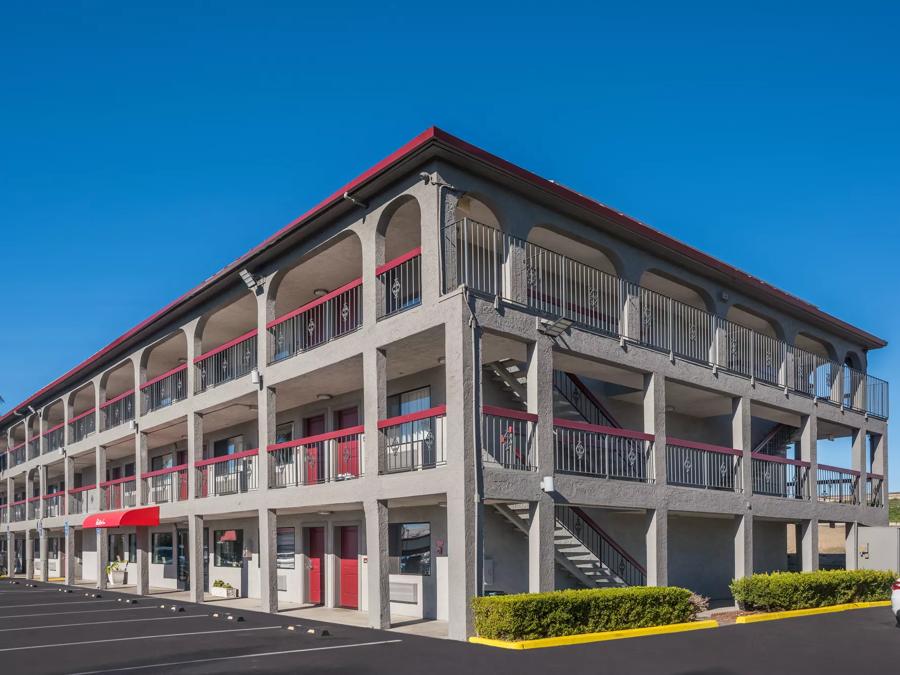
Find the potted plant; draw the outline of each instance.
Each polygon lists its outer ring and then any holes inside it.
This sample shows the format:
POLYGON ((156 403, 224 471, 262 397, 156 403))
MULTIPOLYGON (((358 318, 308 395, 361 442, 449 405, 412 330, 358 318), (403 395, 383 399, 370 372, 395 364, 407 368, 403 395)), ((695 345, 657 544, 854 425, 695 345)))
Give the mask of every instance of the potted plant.
POLYGON ((106 573, 110 584, 115 585, 124 585, 125 583, 126 570, 119 560, 115 560, 108 563, 106 567, 106 573))
POLYGON ((231 599, 238 597, 238 589, 234 588, 231 584, 220 579, 216 579, 213 583, 210 591, 212 595, 219 597, 231 599))

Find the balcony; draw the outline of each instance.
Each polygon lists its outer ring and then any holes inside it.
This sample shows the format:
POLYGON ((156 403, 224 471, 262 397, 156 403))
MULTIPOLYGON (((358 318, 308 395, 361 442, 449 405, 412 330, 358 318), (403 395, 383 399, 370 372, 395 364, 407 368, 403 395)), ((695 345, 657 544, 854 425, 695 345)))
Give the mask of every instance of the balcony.
POLYGON ((854 470, 841 468, 823 464, 817 464, 817 500, 824 502, 847 504, 859 504, 858 492, 860 472, 854 470))
POLYGON ((28 452, 28 459, 33 459, 39 457, 41 453, 41 437, 36 437, 28 440, 27 444, 28 452))
POLYGON ((538 419, 538 415, 494 406, 482 406, 482 461, 487 464, 495 464, 508 469, 531 471, 536 468, 534 435, 538 419))
POLYGON ((73 442, 79 442, 96 431, 96 412, 94 407, 72 418, 69 423, 70 431, 73 442))
POLYGON ((102 510, 117 510, 127 508, 132 508, 138 505, 138 497, 136 485, 136 480, 134 476, 128 476, 103 482, 99 484, 102 510))
POLYGON ((26 520, 34 520, 40 518, 40 505, 41 497, 37 495, 26 499, 26 520))
POLYGON ((250 373, 257 365, 257 329, 253 330, 199 356, 194 359, 196 375, 196 393, 200 393, 230 381, 238 379, 250 373))
POLYGON ((273 488, 279 488, 355 479, 363 474, 365 465, 364 426, 360 425, 314 436, 269 446, 269 485, 273 488))
POLYGON ((107 401, 100 406, 102 417, 102 430, 109 430, 134 419, 135 412, 134 407, 134 390, 129 390, 107 401))
POLYGON ((195 462, 196 484, 196 497, 201 498, 244 493, 258 489, 259 472, 258 465, 258 449, 253 449, 224 456, 206 459, 195 462))
POLYGON ((69 489, 70 506, 70 514, 81 515, 85 515, 91 512, 98 510, 98 497, 97 486, 92 484, 76 488, 69 489))
POLYGON ((446 444, 445 422, 446 416, 446 405, 439 405, 426 410, 378 421, 378 428, 384 440, 384 450, 380 469, 382 473, 394 473, 427 469, 442 465, 446 462, 445 448, 446 444))
POLYGON ((10 522, 23 522, 27 520, 28 508, 28 500, 23 499, 18 501, 12 502, 9 505, 9 512, 10 522))
POLYGON ((9 459, 9 465, 10 467, 22 464, 27 460, 25 441, 16 445, 11 448, 8 453, 9 459))
POLYGON ((55 517, 65 515, 65 504, 64 500, 65 494, 62 490, 57 492, 46 495, 42 498, 44 502, 44 517, 55 517))
POLYGON ((167 407, 187 397, 187 365, 183 364, 177 367, 149 380, 140 387, 143 400, 143 407, 145 414, 167 407))
POLYGON ((883 494, 884 478, 882 475, 874 474, 867 474, 866 489, 866 504, 871 507, 880 508, 884 507, 884 498, 883 494))
POLYGON ((653 482, 652 454, 654 435, 641 432, 557 419, 554 423, 555 467, 558 472, 628 481, 653 482))
POLYGON ((568 318, 581 327, 612 337, 617 337, 705 366, 712 367, 849 409, 887 419, 889 410, 888 385, 885 381, 666 296, 472 220, 466 219, 447 226, 442 231, 443 289, 445 293, 461 285, 492 298, 496 296, 539 314, 568 318))
POLYGON ((751 458, 752 466, 751 470, 753 487, 753 493, 763 495, 792 499, 809 499, 809 473, 810 463, 802 461, 789 459, 782 457, 754 453, 751 458))
POLYGON ((152 505, 188 500, 188 464, 179 465, 141 474, 144 485, 144 491, 147 496, 148 503, 152 505))
POLYGON ((45 452, 52 452, 63 447, 65 443, 65 423, 60 423, 44 432, 43 437, 45 440, 45 452))
POLYGON ((741 472, 742 454, 740 450, 674 438, 667 438, 666 445, 667 481, 670 485, 715 490, 738 492, 742 490, 741 472))
POLYGON ((384 318, 421 304, 422 295, 421 278, 421 248, 418 247, 376 269, 376 278, 380 288, 382 300, 378 308, 378 318, 384 318))

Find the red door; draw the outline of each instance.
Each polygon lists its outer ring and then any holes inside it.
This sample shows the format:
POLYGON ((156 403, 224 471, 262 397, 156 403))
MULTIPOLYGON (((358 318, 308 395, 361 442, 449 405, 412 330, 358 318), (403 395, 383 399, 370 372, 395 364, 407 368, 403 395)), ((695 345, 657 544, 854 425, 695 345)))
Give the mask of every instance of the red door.
POLYGON ((358 535, 356 526, 345 526, 340 528, 340 607, 358 609, 358 535))
MULTIPOLYGON (((359 476, 360 471, 359 460, 359 443, 357 437, 338 439, 337 448, 337 470, 339 476, 359 476)), ((344 429, 354 427, 359 424, 357 407, 336 411, 336 429, 344 429)))
MULTIPOLYGON (((317 443, 305 446, 304 460, 305 464, 303 474, 304 484, 312 484, 320 482, 320 472, 324 467, 324 457, 321 456, 322 443, 317 443)), ((304 422, 304 437, 316 436, 325 433, 325 419, 324 415, 307 418, 304 422)))
POLYGON ((322 574, 324 553, 324 528, 320 527, 308 528, 308 556, 310 564, 308 569, 309 595, 308 602, 315 604, 322 604, 323 580, 322 574))

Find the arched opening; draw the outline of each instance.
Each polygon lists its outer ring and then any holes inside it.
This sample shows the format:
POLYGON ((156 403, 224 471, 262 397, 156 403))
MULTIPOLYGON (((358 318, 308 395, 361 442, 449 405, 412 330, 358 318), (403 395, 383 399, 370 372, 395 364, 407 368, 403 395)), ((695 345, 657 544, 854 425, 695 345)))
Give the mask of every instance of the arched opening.
POLYGON ((741 364, 755 379, 774 385, 783 384, 782 376, 785 360, 787 356, 781 327, 773 321, 749 308, 739 305, 734 305, 728 308, 725 330, 736 346, 741 358, 748 359, 741 364))
POLYGON ((823 340, 804 333, 799 333, 794 340, 794 349, 789 350, 788 369, 789 387, 809 395, 840 402, 841 370, 833 347, 823 340))
POLYGON ((395 200, 384 213, 377 229, 377 251, 383 251, 383 258, 378 259, 379 264, 376 270, 376 277, 378 281, 377 318, 388 316, 420 304, 422 295, 421 290, 421 211, 417 200, 409 195, 395 200))
POLYGON ((141 360, 141 395, 144 414, 170 405, 187 397, 187 339, 185 333, 179 330, 143 352, 141 360))
POLYGON ((672 353, 683 358, 709 364, 715 336, 714 324, 711 312, 712 302, 708 295, 702 290, 656 270, 646 270, 641 277, 638 290, 639 304, 640 340, 644 345, 672 353))
POLYGON ((120 364, 109 371, 101 378, 100 387, 101 429, 105 430, 113 428, 134 419, 134 387, 135 379, 133 362, 129 360, 120 364))
POLYGON ((460 197, 456 204, 452 222, 447 224, 442 232, 443 291, 447 292, 464 284, 473 290, 493 296, 501 295, 504 290, 504 267, 506 253, 500 221, 493 210, 477 196, 467 194, 460 197))
POLYGON ((195 391, 198 393, 225 383, 248 375, 257 365, 257 300, 254 294, 246 291, 236 300, 220 308, 203 318, 198 326, 196 342, 199 354, 194 360, 196 384, 195 391))
POLYGON ((271 289, 276 319, 267 324, 269 362, 276 362, 313 348, 354 331, 362 325, 362 257, 360 240, 355 233, 347 231, 313 251, 296 265, 275 278, 271 289))
POLYGON ((70 411, 69 426, 70 437, 72 442, 79 442, 96 431, 96 397, 93 381, 78 389, 70 395, 69 404, 70 411))
POLYGON ((44 427, 43 437, 44 445, 44 452, 51 452, 62 448, 65 444, 64 404, 61 398, 43 409, 44 427))
POLYGON ((26 439, 26 430, 24 422, 22 422, 13 427, 10 433, 10 440, 9 457, 8 461, 9 467, 15 466, 26 461, 26 449, 25 445, 26 439))

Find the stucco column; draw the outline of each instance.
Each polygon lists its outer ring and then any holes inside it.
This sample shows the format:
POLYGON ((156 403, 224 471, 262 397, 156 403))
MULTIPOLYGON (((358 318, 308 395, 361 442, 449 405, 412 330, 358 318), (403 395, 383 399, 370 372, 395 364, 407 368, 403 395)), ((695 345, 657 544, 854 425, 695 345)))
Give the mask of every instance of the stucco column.
POLYGON ((647 556, 646 575, 646 585, 651 586, 668 586, 668 509, 648 510, 645 523, 646 527, 645 534, 647 556))
POLYGON ((39 492, 40 499, 38 502, 38 508, 34 516, 38 519, 42 519, 46 517, 46 500, 42 498, 47 494, 47 465, 39 465, 36 470, 38 474, 39 492))
POLYGON ((653 476, 657 486, 667 485, 666 454, 666 404, 665 377, 660 373, 651 373, 644 376, 643 399, 643 431, 648 434, 654 434, 653 454, 652 452, 653 472, 648 471, 648 475, 653 476))
POLYGON ((204 602, 204 562, 203 558, 205 545, 204 538, 204 521, 202 516, 194 514, 188 517, 189 543, 189 552, 190 598, 192 602, 199 603, 204 602))
POLYGON ((98 445, 95 449, 95 458, 97 494, 97 510, 102 510, 105 508, 103 491, 100 484, 106 480, 107 464, 107 455, 105 447, 98 445))
POLYGON ((818 519, 802 520, 798 526, 797 537, 797 547, 802 571, 815 571, 819 569, 818 543, 818 529, 819 523, 818 519))
POLYGON ((382 435, 378 429, 378 421, 386 417, 386 398, 387 384, 386 365, 387 359, 384 351, 377 349, 366 349, 363 353, 363 378, 364 390, 363 395, 365 439, 365 464, 364 469, 367 476, 374 477, 378 475, 382 466, 382 456, 384 449, 382 435))
MULTIPOLYGON (((873 433, 871 441, 873 455, 872 460, 872 472, 878 474, 883 477, 881 498, 882 496, 882 508, 887 512, 888 506, 888 478, 887 474, 888 468, 888 452, 887 429, 886 424, 883 433, 877 434, 873 433)), ((885 518, 887 518, 887 513, 885 513, 885 518)))
POLYGON ((390 628, 390 618, 388 535, 389 512, 386 500, 371 500, 364 503, 366 526, 366 548, 368 595, 368 626, 378 629, 390 628))
POLYGON ((851 468, 859 472, 856 496, 857 494, 857 503, 864 505, 867 503, 867 469, 866 446, 866 430, 859 428, 853 428, 851 435, 851 468))
POLYGON ((150 561, 149 553, 150 545, 150 537, 149 528, 145 526, 140 526, 136 528, 136 571, 137 575, 136 584, 136 593, 139 595, 149 595, 150 589, 149 577, 150 561))
POLYGON ((34 574, 33 565, 34 551, 32 530, 29 528, 25 530, 25 573, 26 577, 30 582, 33 578, 34 574))
POLYGON ((817 458, 817 416, 814 414, 801 417, 800 450, 801 455, 800 459, 809 463, 809 480, 811 498, 814 503, 818 498, 818 478, 817 471, 818 467, 817 458))
POLYGON ((70 501, 71 503, 71 497, 70 492, 74 487, 74 459, 64 455, 63 461, 64 477, 64 488, 65 492, 63 500, 63 513, 68 516, 72 511, 70 501))
POLYGON ((859 568, 859 523, 855 521, 853 522, 845 523, 845 569, 850 570, 855 570, 859 568))
POLYGON ((95 528, 96 544, 97 578, 97 582, 96 587, 101 590, 106 590, 108 583, 106 569, 108 562, 109 551, 106 539, 107 535, 106 530, 101 528, 95 528))
POLYGON ((203 458, 203 415, 192 411, 187 414, 187 448, 188 482, 188 496, 190 503, 197 497, 197 472, 195 468, 195 462, 203 458))
POLYGON ((66 585, 74 585, 76 580, 75 569, 75 528, 70 525, 64 529, 64 543, 65 567, 64 577, 66 585))
POLYGON ((268 490, 270 474, 269 467, 269 454, 267 450, 268 446, 274 444, 276 439, 276 415, 277 405, 275 388, 264 386, 261 380, 257 396, 258 416, 258 460, 259 490, 268 490))
POLYGON ((750 399, 746 397, 734 397, 732 401, 732 447, 742 451, 741 466, 741 489, 744 494, 749 496, 753 493, 752 476, 752 460, 751 405, 750 399))
POLYGON ((734 553, 734 578, 739 579, 753 574, 753 540, 754 518, 752 513, 747 513, 735 516, 734 553))
POLYGON ((259 524, 260 587, 260 601, 262 612, 277 613, 278 607, 277 572, 276 564, 277 542, 277 515, 274 509, 261 508, 258 512, 259 524))
POLYGON ((138 431, 135 435, 135 488, 136 506, 141 506, 148 503, 149 491, 145 489, 143 475, 149 471, 148 446, 148 434, 138 431))
POLYGON ((324 576, 324 590, 323 605, 327 608, 333 608, 337 606, 336 598, 337 594, 337 581, 336 579, 338 562, 336 558, 336 550, 335 539, 337 531, 332 521, 328 520, 324 526, 324 549, 322 569, 322 573, 324 576))
POLYGON ((7 567, 8 575, 11 579, 15 575, 16 571, 15 534, 11 531, 7 531, 6 538, 7 536, 7 567))
POLYGON ((528 543, 529 557, 528 561, 529 583, 529 592, 546 592, 554 590, 555 584, 555 555, 554 542, 555 520, 555 508, 552 498, 545 494, 541 500, 529 503, 529 516, 528 543))
POLYGON ((48 549, 48 532, 46 528, 42 527, 39 536, 39 551, 41 563, 41 569, 40 578, 42 582, 48 582, 49 578, 48 549))

